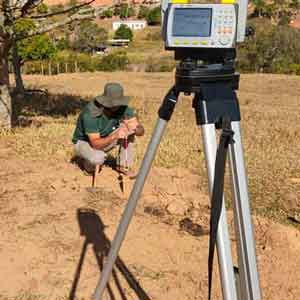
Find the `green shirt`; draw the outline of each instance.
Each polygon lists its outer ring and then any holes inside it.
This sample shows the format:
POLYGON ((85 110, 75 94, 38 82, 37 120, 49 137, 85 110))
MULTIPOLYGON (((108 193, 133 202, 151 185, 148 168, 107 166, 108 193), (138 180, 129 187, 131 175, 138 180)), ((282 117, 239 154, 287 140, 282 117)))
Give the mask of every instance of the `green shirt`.
POLYGON ((79 139, 80 140, 89 141, 88 134, 95 133, 99 133, 101 137, 106 137, 119 127, 120 123, 123 119, 135 117, 135 113, 133 109, 127 106, 121 107, 114 117, 108 117, 104 114, 102 109, 96 107, 93 101, 92 101, 86 105, 81 112, 78 118, 75 130, 73 136, 72 141, 75 145, 79 139))

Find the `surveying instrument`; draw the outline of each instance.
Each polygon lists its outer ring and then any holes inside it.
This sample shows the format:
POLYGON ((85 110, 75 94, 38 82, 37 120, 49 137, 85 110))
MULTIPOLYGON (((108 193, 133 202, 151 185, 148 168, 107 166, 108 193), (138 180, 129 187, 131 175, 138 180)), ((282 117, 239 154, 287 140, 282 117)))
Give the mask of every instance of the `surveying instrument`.
POLYGON ((261 293, 256 261, 255 244, 250 211, 248 191, 240 128, 240 113, 238 101, 236 94, 239 84, 239 74, 235 72, 236 44, 244 41, 246 33, 247 7, 247 0, 239 0, 236 4, 229 0, 219 4, 198 4, 182 3, 186 0, 172 0, 162 0, 162 12, 163 36, 166 50, 171 50, 175 52, 175 60, 179 61, 176 68, 175 84, 170 89, 163 101, 158 112, 159 116, 156 125, 127 204, 119 225, 100 279, 95 290, 94 299, 101 300, 120 249, 157 150, 167 124, 171 117, 180 93, 189 94, 194 94, 193 105, 195 112, 197 124, 201 128, 208 175, 209 192, 211 197, 211 212, 209 254, 208 263, 208 281, 209 288, 208 299, 211 299, 212 272, 215 245, 217 249, 220 278, 223 300, 261 300, 261 293), (237 267, 233 265, 226 213, 223 194, 224 184, 224 177, 227 152, 229 156, 232 183, 234 220, 237 245, 237 267), (219 146, 218 147, 216 129, 221 129, 219 146))

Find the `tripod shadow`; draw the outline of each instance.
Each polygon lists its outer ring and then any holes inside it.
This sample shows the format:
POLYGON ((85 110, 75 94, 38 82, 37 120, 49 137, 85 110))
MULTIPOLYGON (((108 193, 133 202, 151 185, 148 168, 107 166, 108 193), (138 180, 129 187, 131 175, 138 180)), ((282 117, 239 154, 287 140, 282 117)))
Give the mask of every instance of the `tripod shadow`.
MULTIPOLYGON (((85 239, 76 271, 74 279, 69 296, 69 300, 76 300, 76 291, 80 276, 81 271, 88 245, 92 244, 93 251, 95 255, 100 271, 102 271, 104 258, 107 257, 111 244, 104 232, 105 226, 94 210, 90 209, 77 209, 77 217, 80 229, 80 235, 85 237, 85 239)), ((118 257, 116 261, 116 266, 111 273, 118 292, 122 300, 128 300, 121 285, 117 271, 118 270, 130 287, 135 293, 139 300, 150 300, 149 296, 145 292, 121 259, 118 257)), ((107 285, 107 290, 111 300, 120 299, 116 297, 109 283, 107 285)))

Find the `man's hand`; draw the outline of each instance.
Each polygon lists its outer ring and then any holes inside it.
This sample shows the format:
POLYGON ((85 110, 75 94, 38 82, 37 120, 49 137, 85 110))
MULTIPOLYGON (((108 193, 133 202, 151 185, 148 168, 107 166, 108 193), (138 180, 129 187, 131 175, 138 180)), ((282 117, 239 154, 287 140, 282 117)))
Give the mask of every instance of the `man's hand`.
POLYGON ((127 137, 127 136, 131 134, 130 133, 127 127, 127 126, 121 124, 121 126, 111 134, 115 136, 113 137, 116 139, 123 139, 127 137))
POLYGON ((127 127, 130 133, 134 133, 139 125, 139 123, 136 117, 134 117, 130 119, 124 119, 122 123, 127 127))

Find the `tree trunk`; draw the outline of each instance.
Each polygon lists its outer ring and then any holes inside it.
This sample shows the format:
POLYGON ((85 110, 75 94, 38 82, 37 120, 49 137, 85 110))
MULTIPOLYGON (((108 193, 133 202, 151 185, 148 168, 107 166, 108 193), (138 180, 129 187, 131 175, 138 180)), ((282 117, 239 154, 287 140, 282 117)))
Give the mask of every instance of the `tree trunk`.
POLYGON ((9 46, 8 42, 4 41, 0 41, 0 128, 10 129, 11 127, 12 108, 11 97, 9 91, 9 81, 8 58, 8 54, 9 46))
POLYGON ((23 95, 25 90, 22 78, 21 71, 20 59, 18 54, 17 43, 14 39, 12 42, 12 52, 13 64, 15 79, 16 84, 16 88, 17 92, 23 95))

